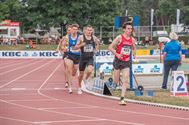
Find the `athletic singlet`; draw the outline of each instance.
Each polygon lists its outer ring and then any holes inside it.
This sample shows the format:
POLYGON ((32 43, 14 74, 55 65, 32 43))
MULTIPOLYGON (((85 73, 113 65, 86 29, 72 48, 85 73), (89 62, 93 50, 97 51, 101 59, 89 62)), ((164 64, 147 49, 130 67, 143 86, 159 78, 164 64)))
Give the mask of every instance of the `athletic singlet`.
POLYGON ((131 36, 128 40, 122 35, 121 34, 122 39, 120 43, 116 46, 116 53, 121 54, 122 54, 122 58, 121 56, 120 60, 125 61, 129 61, 130 59, 130 55, 132 48, 133 43, 132 42, 132 38, 131 36))
POLYGON ((83 42, 86 43, 82 48, 81 46, 81 57, 84 58, 91 58, 89 57, 93 58, 95 47, 94 39, 92 35, 91 34, 91 39, 90 40, 86 39, 85 35, 83 35, 83 42))
POLYGON ((79 35, 77 33, 77 36, 75 40, 72 39, 70 34, 68 37, 68 53, 71 54, 80 55, 80 52, 74 50, 74 48, 77 43, 79 35))

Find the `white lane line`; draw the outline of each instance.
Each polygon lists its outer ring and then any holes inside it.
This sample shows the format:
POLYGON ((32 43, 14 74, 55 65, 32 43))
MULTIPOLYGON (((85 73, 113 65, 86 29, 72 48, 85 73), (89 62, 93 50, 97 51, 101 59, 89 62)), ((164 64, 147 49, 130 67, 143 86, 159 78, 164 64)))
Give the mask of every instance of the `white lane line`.
MULTIPOLYGON (((19 80, 19 82, 40 82, 40 80, 31 79, 29 80, 21 80, 23 79, 19 80)), ((4 79, 0 81, 1 83, 9 81, 4 79)))
POLYGON ((52 76, 56 71, 57 70, 58 70, 62 63, 61 63, 57 66, 56 67, 53 71, 47 78, 46 80, 45 78, 45 80, 42 84, 38 89, 37 91, 39 92, 37 93, 41 95, 40 89, 41 91, 41 89, 47 82, 52 76))
POLYGON ((2 119, 14 121, 28 123, 37 125, 35 124, 43 125, 43 124, 58 123, 71 123, 86 122, 95 122, 104 121, 108 121, 105 119, 93 119, 85 120, 87 119, 81 120, 69 120, 55 121, 35 121, 37 122, 28 121, 20 119, 18 119, 7 117, 0 116, 0 119, 2 119))
POLYGON ((50 110, 63 109, 87 109, 98 108, 98 106, 93 106, 85 107, 87 106, 83 107, 78 107, 74 106, 76 107, 72 106, 74 107, 60 107, 46 108, 37 108, 39 109, 50 110))
POLYGON ((55 90, 68 90, 65 88, 52 88, 55 90))
POLYGON ((143 125, 145 124, 139 123, 129 122, 116 120, 111 119, 107 119, 107 121, 119 123, 123 124, 136 125, 143 125))
POLYGON ((37 91, 37 89, 35 88, 24 88, 26 89, 20 88, 2 88, 4 89, 0 89, 0 92, 13 91, 37 91))
MULTIPOLYGON (((85 106, 92 106, 90 105, 89 105, 78 103, 67 101, 63 100, 48 96, 40 92, 41 88, 46 84, 49 79, 53 76, 56 71, 60 66, 59 64, 53 71, 42 84, 39 88, 38 90, 38 94, 42 96, 50 99, 57 100, 69 103, 82 105, 85 106)), ((113 122, 126 124, 135 125, 144 125, 140 123, 128 122, 123 121, 113 120, 113 122)), ((75 114, 73 115, 81 117, 91 118, 100 119, 97 117, 92 117, 84 115, 79 115, 75 114)), ((56 110, 56 113, 58 113, 62 114, 62 112, 57 112, 56 110)), ((53 111, 45 110, 46 111, 52 112, 53 111)), ((107 119, 107 120, 111 121, 111 119, 107 119)), ((55 112, 54 110, 53 112, 55 112)), ((69 112, 68 114, 70 114, 69 112)))
MULTIPOLYGON (((16 93, 16 95, 21 96, 26 96, 33 95, 37 95, 39 94, 33 93, 29 94, 21 93, 16 93)), ((1 93, 0 96, 10 96, 15 95, 15 93, 1 93)))
POLYGON ((30 71, 12 80, 11 81, 0 86, 0 89, 6 86, 19 79, 24 77, 25 76, 26 76, 35 71, 36 71, 45 66, 55 60, 52 60, 48 62, 30 71))
POLYGON ((72 123, 85 122, 96 122, 103 121, 107 121, 107 119, 91 119, 87 120, 69 120, 55 121, 47 121, 33 122, 36 124, 45 124, 58 123, 72 123))
POLYGON ((47 110, 43 109, 39 109, 34 107, 27 106, 20 104, 15 103, 0 99, 0 101, 8 104, 23 108, 33 110, 41 111, 55 114, 64 115, 76 117, 83 118, 88 119, 86 118, 91 119, 100 119, 96 117, 84 116, 86 115, 80 115, 69 113, 60 112, 56 111, 47 110))
POLYGON ((33 122, 20 119, 18 119, 7 117, 0 116, 0 119, 10 120, 12 121, 23 122, 25 123, 36 124, 33 122))
POLYGON ((19 100, 7 100, 10 102, 36 102, 41 101, 39 102, 46 101, 53 101, 50 99, 31 99, 27 100, 26 98, 26 100, 20 99, 22 100, 17 99, 19 100))
POLYGON ((13 71, 27 67, 31 66, 31 65, 44 61, 42 60, 38 61, 36 61, 31 63, 30 61, 30 63, 16 68, 3 72, 0 73, 0 75, 3 75, 13 71))
POLYGON ((11 88, 11 90, 26 90, 26 88, 11 88))
MULTIPOLYGON (((66 90, 67 92, 68 88, 43 88, 40 90, 45 90, 49 91, 47 90, 51 91, 60 90, 65 91, 66 90)), ((16 88, 2 88, 4 89, 0 89, 0 92, 7 91, 9 91, 13 89, 15 91, 20 91, 18 87, 18 89, 16 88)), ((35 88, 27 88, 23 90, 21 87, 21 91, 35 91, 39 90, 35 88)), ((74 89, 74 91, 78 89, 79 88, 72 88, 73 91, 74 89)))
MULTIPOLYGON (((0 101, 4 102, 5 103, 10 104, 15 106, 24 108, 29 109, 35 110, 42 111, 50 113, 51 113, 57 114, 70 116, 82 118, 88 119, 86 118, 91 119, 101 119, 103 118, 91 117, 93 116, 79 115, 70 113, 66 113, 62 112, 54 111, 42 109, 32 107, 19 104, 14 103, 4 100, 0 99, 0 101)), ((133 125, 143 125, 145 124, 130 122, 121 121, 109 119, 105 119, 105 120, 114 122, 119 123, 133 125)))
POLYGON ((47 82, 54 74, 56 71, 60 66, 59 64, 53 71, 42 84, 38 89, 38 91, 37 89, 38 94, 42 96, 50 99, 62 101, 68 103, 73 104, 77 104, 83 106, 90 106, 92 105, 83 104, 74 102, 68 101, 63 100, 52 97, 46 95, 41 92, 42 88, 47 82))
MULTIPOLYGON (((8 65, 11 66, 9 65, 17 63, 17 61, 13 61, 9 62, 7 59, 6 61, 2 62, 4 61, 1 61, 1 65, 0 68, 1 68, 8 65)), ((21 63, 23 62, 18 61, 21 63)))
POLYGON ((130 113, 133 114, 140 115, 145 116, 143 115, 149 116, 160 117, 167 118, 176 119, 189 121, 189 118, 178 117, 166 115, 157 114, 149 113, 140 112, 130 111, 126 110, 128 111, 124 110, 122 110, 111 108, 101 107, 97 107, 104 110, 108 110, 120 112, 130 113))
MULTIPOLYGON (((100 109, 109 110, 121 112, 125 112, 133 114, 142 115, 152 116, 156 117, 160 117, 174 119, 185 120, 189 121, 189 118, 181 117, 172 116, 168 115, 164 115, 151 113, 145 113, 141 112, 129 111, 121 110, 113 108, 99 107, 100 109)), ((117 97, 111 96, 113 97, 107 96, 105 96, 97 93, 91 92, 90 92, 87 90, 85 90, 85 92, 90 93, 90 94, 104 98, 114 99, 119 100, 119 98, 117 97)))
POLYGON ((3 69, 9 67, 13 67, 11 66, 22 64, 28 62, 26 61, 22 62, 19 63, 15 62, 15 64, 11 65, 7 64, 6 66, 0 67, 0 69, 3 69))

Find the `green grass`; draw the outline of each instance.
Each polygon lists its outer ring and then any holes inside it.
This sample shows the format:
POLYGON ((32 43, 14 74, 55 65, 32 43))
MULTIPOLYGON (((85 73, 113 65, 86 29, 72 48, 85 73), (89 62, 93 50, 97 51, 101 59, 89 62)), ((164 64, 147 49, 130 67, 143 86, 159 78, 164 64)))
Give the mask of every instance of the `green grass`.
POLYGON ((0 50, 32 50, 30 51, 35 50, 56 50, 57 46, 58 45, 39 45, 41 44, 36 45, 36 48, 34 49, 26 49, 25 45, 26 46, 25 44, 20 44, 16 46, 14 45, 15 46, 5 45, 0 45, 0 50))
MULTIPOLYGON (((27 44, 20 44, 16 46, 14 45, 15 46, 5 45, 0 45, 0 50, 26 50, 25 45, 27 44)), ((37 44, 36 47, 36 49, 27 49, 30 50, 56 50, 57 46, 58 45, 47 45, 37 44)), ((149 47, 145 46, 147 47, 143 46, 138 46, 137 49, 156 49, 159 47, 155 46, 147 46, 149 47)), ((100 50, 106 50, 108 49, 108 45, 100 45, 100 50)), ((183 45, 182 48, 189 48, 189 45, 183 45)))
MULTIPOLYGON (((58 45, 42 45, 40 44, 36 45, 36 49, 26 49, 25 46, 27 45, 23 44, 20 44, 16 46, 14 45, 15 46, 4 45, 0 45, 0 50, 56 50, 56 49, 58 45)), ((108 47, 108 45, 100 45, 100 50, 106 50, 108 47)))
MULTIPOLYGON (((154 90, 154 96, 150 97, 146 96, 146 92, 144 90, 144 95, 142 96, 134 96, 134 91, 127 91, 126 94, 126 98, 129 99, 144 101, 156 103, 160 103, 173 105, 180 106, 189 107, 189 96, 187 97, 176 97, 170 96, 170 92, 167 90, 168 91, 158 90, 154 90)), ((120 96, 121 92, 119 91, 121 90, 117 90, 113 92, 113 96, 121 97, 120 96)))

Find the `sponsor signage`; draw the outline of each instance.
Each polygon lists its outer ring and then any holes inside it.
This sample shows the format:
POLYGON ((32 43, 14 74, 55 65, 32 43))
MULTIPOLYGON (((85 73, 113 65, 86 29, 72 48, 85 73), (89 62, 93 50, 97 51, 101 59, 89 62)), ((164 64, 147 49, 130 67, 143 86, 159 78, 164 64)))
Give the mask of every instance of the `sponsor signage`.
POLYGON ((0 51, 0 58, 60 58, 62 57, 61 54, 57 53, 59 52, 53 51, 0 51))
POLYGON ((133 64, 132 67, 133 65, 132 69, 134 74, 162 74, 163 72, 163 64, 161 63, 156 63, 152 64, 133 64))
POLYGON ((105 63, 101 65, 99 69, 100 73, 104 73, 104 75, 111 75, 112 73, 113 65, 112 65, 105 63))

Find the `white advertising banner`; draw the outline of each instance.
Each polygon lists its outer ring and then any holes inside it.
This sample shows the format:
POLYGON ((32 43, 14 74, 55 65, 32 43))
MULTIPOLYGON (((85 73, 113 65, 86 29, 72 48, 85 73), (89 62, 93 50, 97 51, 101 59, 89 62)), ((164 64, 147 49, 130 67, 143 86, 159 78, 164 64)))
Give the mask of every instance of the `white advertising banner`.
POLYGON ((153 64, 134 64, 132 65, 132 69, 134 74, 162 74, 163 72, 163 64, 161 63, 155 63, 153 64))
POLYGON ((97 53, 96 60, 97 63, 104 63, 109 62, 113 62, 114 56, 115 55, 111 54, 113 53, 107 50, 103 50, 101 51, 100 51, 97 53))
MULTIPOLYGON (((62 58, 61 54, 55 51, 0 51, 0 58, 62 58)), ((96 58, 97 63, 113 62, 114 56, 110 51, 106 50, 101 50, 103 51, 98 52, 96 58)))
POLYGON ((0 58, 60 58, 62 57, 60 53, 53 51, 0 51, 0 58))

